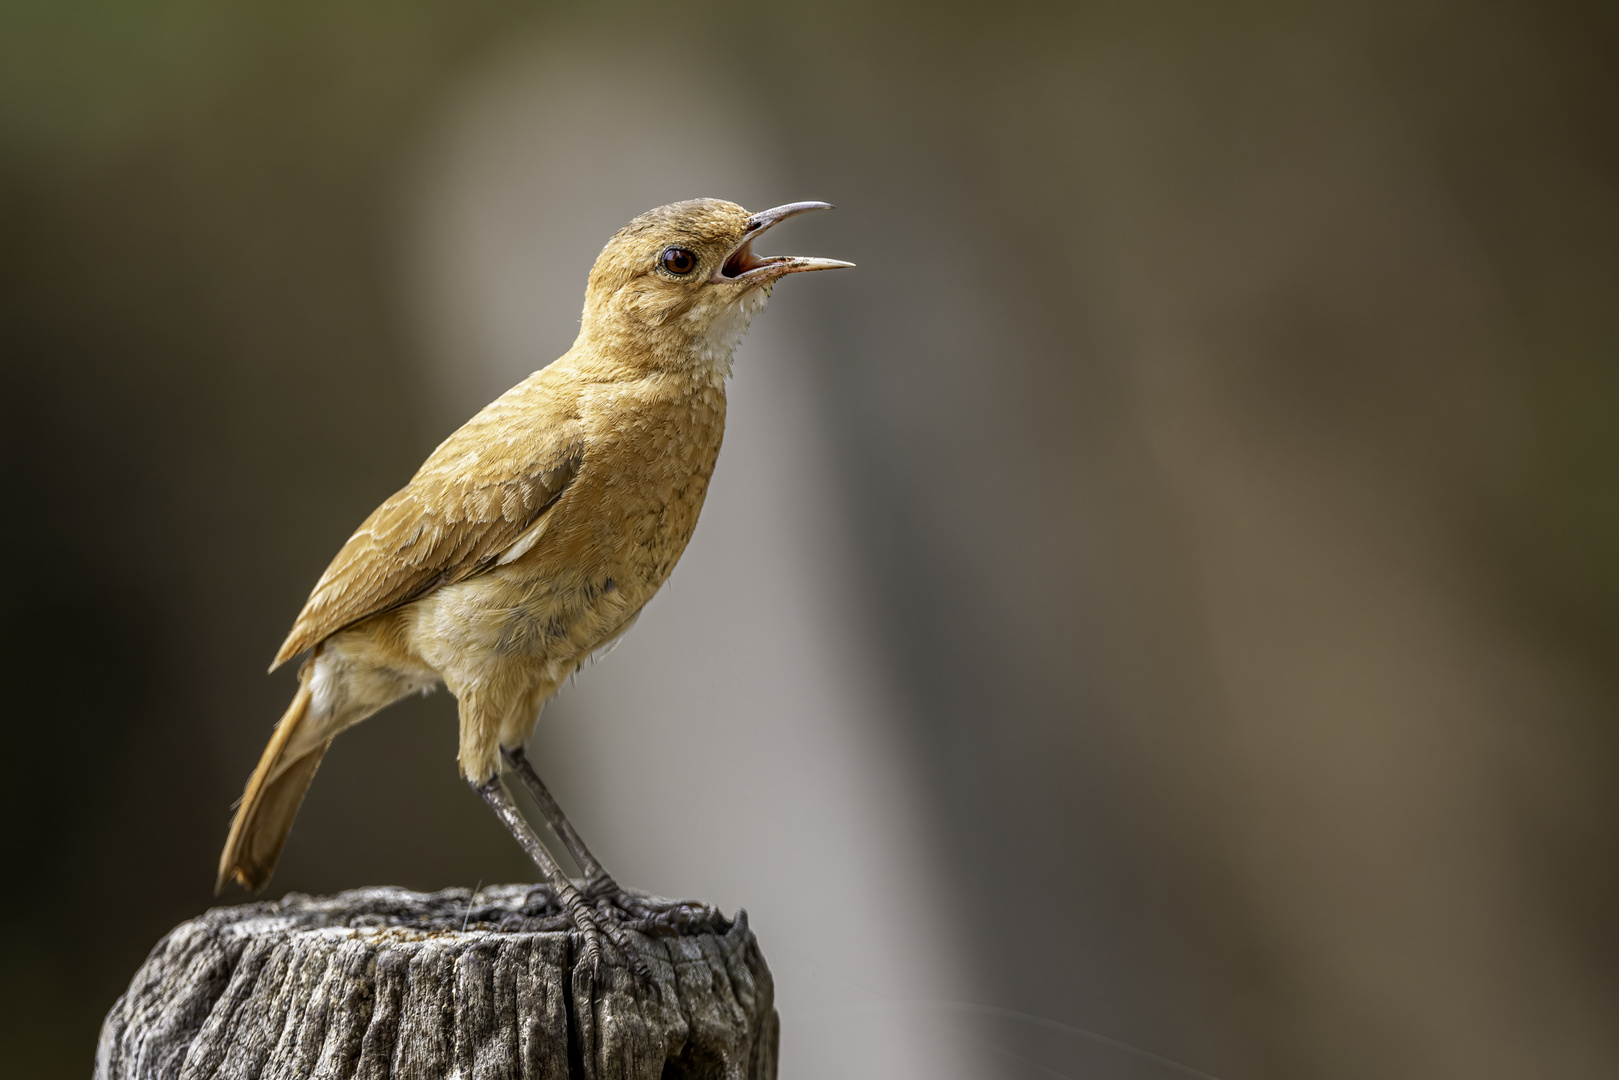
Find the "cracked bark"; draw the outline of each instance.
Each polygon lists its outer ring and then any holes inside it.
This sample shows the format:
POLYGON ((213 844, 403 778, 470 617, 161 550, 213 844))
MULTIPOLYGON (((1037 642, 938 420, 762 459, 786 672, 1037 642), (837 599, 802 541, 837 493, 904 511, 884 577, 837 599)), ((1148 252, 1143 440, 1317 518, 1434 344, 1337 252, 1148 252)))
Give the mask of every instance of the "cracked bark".
POLYGON ((652 979, 645 983, 619 949, 604 941, 602 964, 594 976, 581 960, 584 946, 544 887, 496 886, 473 895, 461 888, 427 895, 396 888, 367 888, 322 898, 291 894, 280 901, 216 908, 175 928, 158 944, 104 1021, 97 1052, 95 1080, 372 1080, 376 1078, 507 1080, 731 1078, 774 1080, 778 1035, 772 978, 742 912, 733 923, 712 910, 685 909, 682 917, 661 919, 656 933, 631 934, 652 979))

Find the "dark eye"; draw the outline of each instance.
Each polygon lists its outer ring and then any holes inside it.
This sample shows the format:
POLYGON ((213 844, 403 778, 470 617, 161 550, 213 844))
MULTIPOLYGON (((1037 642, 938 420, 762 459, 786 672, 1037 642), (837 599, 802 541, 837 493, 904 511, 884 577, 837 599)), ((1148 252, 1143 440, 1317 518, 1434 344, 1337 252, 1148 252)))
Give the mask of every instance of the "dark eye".
POLYGON ((664 268, 673 274, 682 276, 690 273, 697 266, 697 258, 692 252, 686 249, 677 247, 671 247, 662 252, 661 263, 664 268))

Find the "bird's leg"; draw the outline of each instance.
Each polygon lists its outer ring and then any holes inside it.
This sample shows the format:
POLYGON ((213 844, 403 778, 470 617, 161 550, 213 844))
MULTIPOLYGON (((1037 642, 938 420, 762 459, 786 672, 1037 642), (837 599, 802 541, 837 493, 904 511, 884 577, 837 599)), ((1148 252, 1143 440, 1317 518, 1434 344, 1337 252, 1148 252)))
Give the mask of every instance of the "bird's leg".
MULTIPOLYGON (((472 787, 489 805, 543 874, 559 903, 583 934, 585 941, 585 954, 594 975, 599 966, 600 959, 599 928, 590 907, 523 817, 499 778, 496 776, 484 782, 470 781, 472 787)), ((609 936, 622 948, 625 944, 610 932, 609 936)))
POLYGON ((528 759, 522 746, 501 749, 505 763, 517 772, 586 878, 585 894, 598 902, 598 910, 610 918, 604 924, 605 931, 619 944, 612 918, 617 910, 633 918, 638 929, 654 934, 676 932, 679 926, 694 922, 712 921, 716 913, 705 905, 685 901, 651 900, 622 889, 589 851, 528 759))
POLYGON ((586 880, 586 892, 592 895, 608 896, 616 900, 625 894, 590 852, 528 759, 522 745, 514 748, 502 748, 501 753, 506 764, 515 770, 570 854, 578 864, 586 880))

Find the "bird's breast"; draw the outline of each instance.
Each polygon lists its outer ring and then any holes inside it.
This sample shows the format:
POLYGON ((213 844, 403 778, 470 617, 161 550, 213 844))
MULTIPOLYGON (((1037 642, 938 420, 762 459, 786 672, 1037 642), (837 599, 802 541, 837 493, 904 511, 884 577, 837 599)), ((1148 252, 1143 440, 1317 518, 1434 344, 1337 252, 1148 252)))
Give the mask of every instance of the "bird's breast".
POLYGON ((663 378, 628 386, 607 385, 585 396, 586 449, 577 475, 539 526, 540 532, 526 552, 480 576, 439 590, 422 609, 419 624, 424 647, 438 642, 445 651, 498 658, 527 657, 540 664, 569 668, 618 635, 667 579, 694 532, 723 438, 725 407, 723 384, 663 378))

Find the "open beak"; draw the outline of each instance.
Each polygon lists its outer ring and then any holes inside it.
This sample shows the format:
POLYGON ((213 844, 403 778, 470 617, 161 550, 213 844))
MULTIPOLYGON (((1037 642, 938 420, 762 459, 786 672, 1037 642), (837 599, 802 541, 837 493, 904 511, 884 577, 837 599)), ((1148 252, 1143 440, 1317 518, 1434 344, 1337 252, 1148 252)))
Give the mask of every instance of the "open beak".
POLYGON ((791 217, 814 210, 833 209, 832 205, 824 202, 807 201, 787 204, 753 214, 749 220, 744 239, 727 258, 712 280, 716 283, 733 282, 766 283, 790 273, 851 267, 853 263, 832 259, 789 256, 757 256, 752 251, 753 242, 776 224, 791 217))

